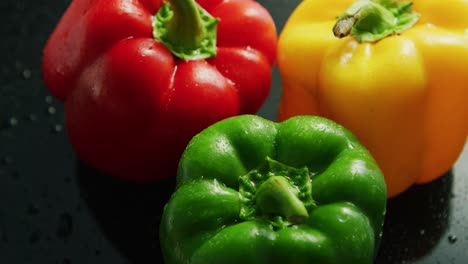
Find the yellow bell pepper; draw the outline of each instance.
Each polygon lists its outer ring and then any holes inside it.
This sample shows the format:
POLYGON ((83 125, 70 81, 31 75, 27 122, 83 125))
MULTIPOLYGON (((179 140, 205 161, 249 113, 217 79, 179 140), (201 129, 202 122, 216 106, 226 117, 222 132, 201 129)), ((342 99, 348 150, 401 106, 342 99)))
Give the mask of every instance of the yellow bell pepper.
POLYGON ((439 177, 449 170, 457 160, 466 142, 468 133, 468 2, 464 0, 417 0, 410 2, 375 0, 303 0, 292 13, 280 34, 277 61, 282 83, 282 93, 278 115, 280 121, 296 115, 319 115, 332 119, 350 129, 369 150, 378 162, 384 174, 388 190, 388 197, 394 197, 416 183, 426 183, 439 177))

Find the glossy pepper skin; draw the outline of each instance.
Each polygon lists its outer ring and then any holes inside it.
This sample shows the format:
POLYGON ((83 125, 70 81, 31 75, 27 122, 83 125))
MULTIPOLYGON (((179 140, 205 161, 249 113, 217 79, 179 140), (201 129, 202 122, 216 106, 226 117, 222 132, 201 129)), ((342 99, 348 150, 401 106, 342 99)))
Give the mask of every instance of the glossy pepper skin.
POLYGON ((395 196, 416 183, 426 183, 439 177, 449 170, 458 158, 466 141, 468 132, 468 32, 468 2, 460 0, 443 1, 431 0, 412 0, 411 11, 416 12, 417 22, 398 34, 391 34, 377 41, 358 41, 358 37, 350 35, 342 38, 334 37, 333 30, 337 17, 356 1, 350 0, 331 1, 325 0, 305 0, 294 10, 280 34, 278 48, 278 65, 282 81, 282 95, 278 117, 281 121, 293 116, 305 114, 320 115, 331 119, 350 129, 369 150, 377 161, 385 176, 389 197, 395 196))
POLYGON ((167 264, 182 263, 319 263, 323 264, 340 263, 372 263, 379 244, 386 207, 386 188, 383 176, 374 159, 349 131, 332 121, 321 117, 311 116, 300 116, 278 123, 253 115, 241 115, 223 120, 207 128, 192 139, 183 154, 179 165, 176 190, 166 205, 162 217, 160 229, 160 241, 165 260, 167 264))
MULTIPOLYGON (((209 25, 213 39, 206 41, 213 46, 208 56, 194 52, 195 56, 179 57, 154 35, 162 33, 154 26, 156 14, 168 17, 168 6, 160 0, 73 0, 45 45, 43 57, 43 74, 45 82, 51 93, 64 102, 66 126, 70 141, 80 158, 95 167, 112 175, 129 180, 146 181, 175 176, 180 156, 191 137, 216 121, 239 114, 256 113, 268 95, 271 83, 271 72, 276 54, 277 33, 271 16, 264 7, 252 0, 198 0, 198 4, 212 17, 209 25), (214 32, 214 23, 218 27, 214 32)), ((182 46, 191 41, 202 42, 193 32, 206 32, 197 23, 198 15, 194 0, 171 0, 170 5, 177 20, 174 24, 169 41, 174 40, 173 46, 182 46)))

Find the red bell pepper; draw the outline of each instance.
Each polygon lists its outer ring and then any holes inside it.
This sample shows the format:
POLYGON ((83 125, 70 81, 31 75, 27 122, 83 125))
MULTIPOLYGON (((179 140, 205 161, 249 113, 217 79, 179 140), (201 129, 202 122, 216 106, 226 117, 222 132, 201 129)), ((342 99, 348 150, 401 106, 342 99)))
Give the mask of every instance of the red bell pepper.
POLYGON ((264 7, 252 0, 170 0, 168 4, 161 0, 73 0, 45 45, 43 56, 43 76, 46 84, 52 94, 64 102, 66 127, 70 142, 80 158, 92 166, 117 177, 137 181, 149 181, 175 176, 179 159, 186 145, 193 136, 208 126, 222 119, 236 115, 257 112, 268 96, 271 84, 271 73, 276 54, 277 33, 272 17, 264 7))

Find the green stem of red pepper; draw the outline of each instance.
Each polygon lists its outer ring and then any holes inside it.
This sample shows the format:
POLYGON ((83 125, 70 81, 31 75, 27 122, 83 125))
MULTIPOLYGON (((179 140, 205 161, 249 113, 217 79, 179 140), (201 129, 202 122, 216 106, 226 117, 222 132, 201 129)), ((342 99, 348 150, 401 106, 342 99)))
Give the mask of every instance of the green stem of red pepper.
POLYGON ((153 37, 161 42, 176 56, 184 60, 205 59, 216 55, 216 35, 218 19, 214 18, 206 11, 202 8, 193 0, 169 0, 169 2, 164 3, 155 16, 153 23, 153 37))

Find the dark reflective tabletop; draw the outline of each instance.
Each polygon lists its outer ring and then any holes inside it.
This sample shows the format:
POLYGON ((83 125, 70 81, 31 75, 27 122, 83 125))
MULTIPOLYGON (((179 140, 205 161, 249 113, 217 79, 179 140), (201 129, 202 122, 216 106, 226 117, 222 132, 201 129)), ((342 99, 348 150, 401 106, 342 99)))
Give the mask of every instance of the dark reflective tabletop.
MULTIPOLYGON (((138 263, 156 263, 161 261, 158 237, 159 218, 163 207, 174 187, 173 179, 154 184, 142 186, 119 181, 80 162, 69 144, 64 128, 63 105, 49 95, 42 80, 40 69, 41 52, 46 40, 70 1, 62 0, 1 0, 0 5, 1 60, 0 65, 0 264, 30 264, 111 263, 115 264, 138 263)), ((468 263, 468 147, 452 169, 440 178, 428 184, 415 186, 399 196, 389 200, 383 238, 376 263, 461 263, 468 263)), ((273 15, 279 32, 299 0, 259 0, 273 15)), ((272 90, 269 98, 258 114, 275 120, 277 104, 280 94, 280 79, 275 67, 272 90)))

